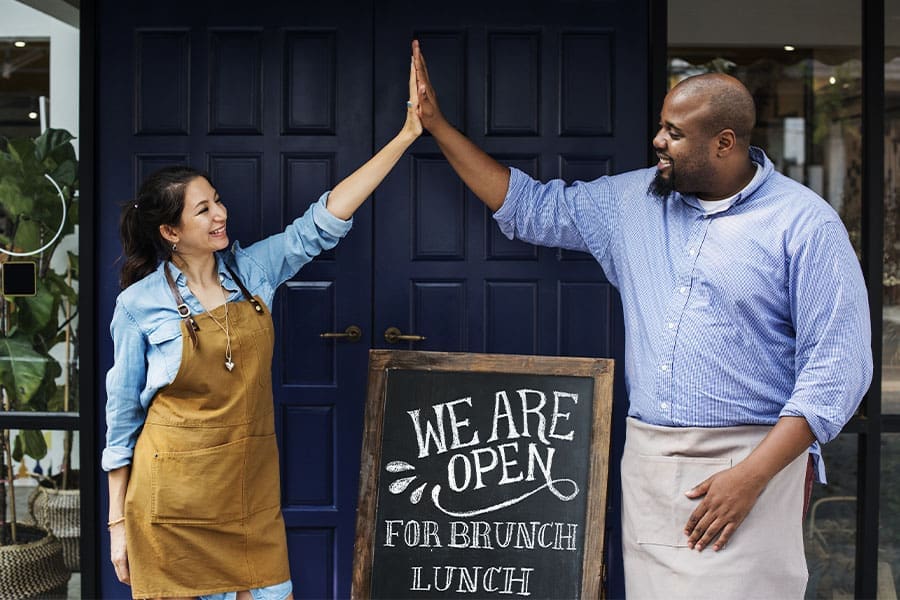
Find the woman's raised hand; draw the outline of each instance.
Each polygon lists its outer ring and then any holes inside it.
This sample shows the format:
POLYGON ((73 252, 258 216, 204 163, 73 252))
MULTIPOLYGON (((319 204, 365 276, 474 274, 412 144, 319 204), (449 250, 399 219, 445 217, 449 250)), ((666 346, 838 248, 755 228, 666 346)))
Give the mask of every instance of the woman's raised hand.
POLYGON ((423 128, 417 110, 417 85, 415 69, 411 60, 409 78, 409 98, 407 102, 406 120, 400 132, 374 156, 358 169, 339 183, 331 192, 327 201, 327 210, 340 219, 349 219, 357 209, 382 181, 396 164, 410 145, 421 135, 423 128))
POLYGON ((416 74, 414 65, 411 58, 410 64, 409 83, 408 81, 409 93, 407 104, 407 113, 406 120, 403 127, 402 132, 410 135, 416 138, 421 135, 423 130, 421 121, 417 113, 417 107, 418 103, 416 74))

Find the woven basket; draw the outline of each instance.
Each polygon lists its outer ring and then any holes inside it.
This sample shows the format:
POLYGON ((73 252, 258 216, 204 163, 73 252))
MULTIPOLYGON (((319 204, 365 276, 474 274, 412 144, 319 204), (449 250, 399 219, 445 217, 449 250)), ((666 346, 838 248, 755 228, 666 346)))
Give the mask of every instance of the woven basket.
POLYGON ((80 490, 59 490, 38 485, 31 494, 28 501, 30 514, 37 525, 50 531, 61 541, 66 567, 71 571, 80 571, 80 490))
MULTIPOLYGON (((20 600, 28 598, 66 598, 70 573, 64 562, 61 542, 51 533, 38 527, 18 524, 16 528, 18 544, 0 545, 0 600, 20 600)), ((5 524, 0 534, 4 542, 9 541, 9 525, 5 524)))

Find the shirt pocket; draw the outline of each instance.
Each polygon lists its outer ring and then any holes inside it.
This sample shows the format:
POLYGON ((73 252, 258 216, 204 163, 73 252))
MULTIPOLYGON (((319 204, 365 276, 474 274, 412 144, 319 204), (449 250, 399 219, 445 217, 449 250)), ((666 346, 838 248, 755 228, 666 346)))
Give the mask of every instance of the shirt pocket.
POLYGON ((247 439, 198 450, 175 452, 157 452, 153 454, 151 473, 151 523, 206 524, 226 523, 242 518, 242 494, 244 482, 244 467, 247 439))
POLYGON ((173 381, 180 368, 182 355, 182 334, 180 321, 169 321, 161 324, 148 334, 148 340, 155 354, 162 359, 165 369, 166 378, 169 382, 173 381))
POLYGON ((639 506, 631 508, 641 515, 635 525, 636 543, 676 547, 687 547, 687 538, 683 530, 691 514, 699 503, 699 499, 690 500, 684 493, 702 482, 713 474, 732 467, 731 458, 688 457, 684 456, 655 456, 638 454, 635 472, 629 475, 636 479, 636 490, 639 506))

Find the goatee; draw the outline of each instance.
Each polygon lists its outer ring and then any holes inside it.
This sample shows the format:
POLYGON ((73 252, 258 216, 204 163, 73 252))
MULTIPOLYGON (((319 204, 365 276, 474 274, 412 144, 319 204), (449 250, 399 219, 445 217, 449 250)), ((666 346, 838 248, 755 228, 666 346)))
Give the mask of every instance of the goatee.
POLYGON ((667 197, 675 190, 674 183, 674 167, 672 170, 671 176, 667 178, 663 176, 661 171, 658 168, 653 180, 651 182, 648 187, 648 193, 661 198, 667 197))

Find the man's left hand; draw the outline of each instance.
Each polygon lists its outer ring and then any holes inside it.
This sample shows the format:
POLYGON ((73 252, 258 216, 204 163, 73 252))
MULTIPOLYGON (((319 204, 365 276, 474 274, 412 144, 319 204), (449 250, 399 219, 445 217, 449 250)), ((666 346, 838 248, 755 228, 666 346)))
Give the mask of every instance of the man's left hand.
POLYGON ((743 465, 739 464, 732 468, 716 473, 686 493, 687 497, 693 499, 702 498, 685 525, 684 533, 688 536, 688 547, 701 551, 715 539, 713 549, 718 551, 724 548, 731 537, 752 509, 765 486, 765 482, 744 472, 743 465))

